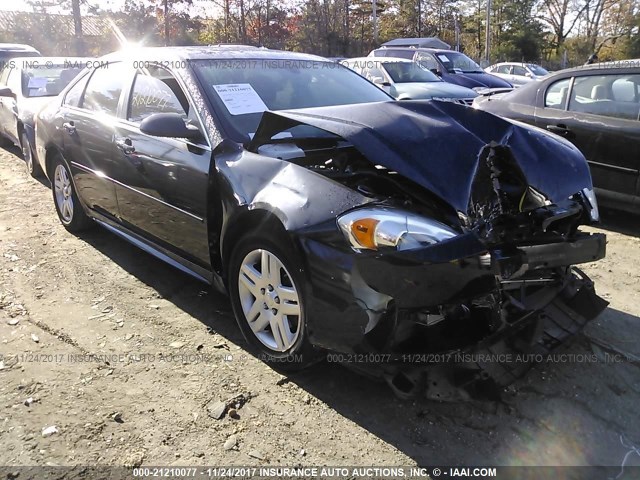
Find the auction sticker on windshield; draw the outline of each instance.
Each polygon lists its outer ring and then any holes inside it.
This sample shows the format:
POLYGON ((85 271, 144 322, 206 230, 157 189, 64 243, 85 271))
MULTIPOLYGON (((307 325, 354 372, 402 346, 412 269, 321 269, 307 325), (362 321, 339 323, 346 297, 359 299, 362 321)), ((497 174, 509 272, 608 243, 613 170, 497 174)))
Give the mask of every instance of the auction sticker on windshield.
POLYGON ((223 102, 225 106, 231 115, 239 115, 263 112, 269 110, 251 84, 224 84, 222 85, 213 85, 213 87, 223 102))

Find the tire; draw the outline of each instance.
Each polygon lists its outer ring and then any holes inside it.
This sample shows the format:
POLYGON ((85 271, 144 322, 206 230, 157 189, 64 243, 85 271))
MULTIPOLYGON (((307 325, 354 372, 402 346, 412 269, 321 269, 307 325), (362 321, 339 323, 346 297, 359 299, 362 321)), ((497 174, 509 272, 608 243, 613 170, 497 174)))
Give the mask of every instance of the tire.
POLYGON ((82 231, 92 227, 94 223, 86 214, 78 198, 69 168, 64 160, 58 154, 53 160, 51 169, 52 173, 51 182, 54 204, 59 218, 64 227, 69 231, 74 233, 82 231))
POLYGON ((23 158, 28 172, 30 176, 34 178, 38 178, 42 176, 42 171, 38 162, 34 159, 33 152, 27 133, 23 130, 21 134, 21 146, 23 158))
POLYGON ((241 239, 233 250, 229 264, 229 289, 232 305, 236 320, 245 338, 252 348, 260 353, 260 359, 280 370, 295 371, 303 368, 320 359, 323 355, 309 343, 305 312, 304 279, 301 263, 295 254, 293 248, 284 248, 289 243, 284 234, 263 233, 264 229, 260 234, 250 234, 241 239), (269 272, 265 275, 262 265, 268 265, 269 272))

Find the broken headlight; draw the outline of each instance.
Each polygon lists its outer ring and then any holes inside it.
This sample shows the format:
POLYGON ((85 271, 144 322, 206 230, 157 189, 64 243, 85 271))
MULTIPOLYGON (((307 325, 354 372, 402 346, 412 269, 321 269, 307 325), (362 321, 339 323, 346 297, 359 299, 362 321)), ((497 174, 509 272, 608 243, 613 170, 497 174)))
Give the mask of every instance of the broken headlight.
POLYGON ((399 250, 408 250, 424 247, 456 236, 458 233, 446 225, 431 219, 401 210, 382 208, 362 208, 343 215, 337 218, 338 225, 353 248, 376 250, 380 248, 389 247, 399 250))
POLYGON ((584 196, 587 200, 590 208, 589 213, 590 217, 592 221, 597 222, 600 220, 598 206, 595 193, 593 189, 583 188, 582 192, 584 196))

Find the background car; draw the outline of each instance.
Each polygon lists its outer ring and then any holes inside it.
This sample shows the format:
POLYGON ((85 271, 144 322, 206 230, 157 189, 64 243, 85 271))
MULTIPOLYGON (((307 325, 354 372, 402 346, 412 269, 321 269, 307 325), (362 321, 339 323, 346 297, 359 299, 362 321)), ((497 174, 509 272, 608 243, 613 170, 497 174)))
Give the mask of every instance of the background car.
POLYGON ((640 60, 632 60, 578 67, 554 73, 540 81, 531 83, 509 93, 476 98, 473 105, 477 108, 534 125, 563 137, 577 146, 588 160, 599 200, 605 205, 618 209, 635 213, 640 213, 640 162, 638 155, 640 148, 640 60))
POLYGON ((457 101, 469 105, 478 94, 474 91, 467 88, 445 82, 436 75, 420 66, 411 60, 389 57, 378 58, 366 57, 361 57, 344 60, 340 62, 353 70, 381 88, 398 100, 421 99, 436 99, 457 101))
POLYGON ((7 62, 11 59, 17 57, 28 57, 41 56, 40 52, 33 47, 28 45, 20 44, 0 43, 0 69, 4 67, 7 62))
POLYGON ((414 60, 421 66, 441 77, 446 82, 474 89, 501 88, 513 88, 510 83, 486 72, 474 61, 464 54, 453 50, 430 48, 386 47, 382 47, 369 53, 368 57, 387 57, 404 58, 414 60))
MULTIPOLYGON (((320 358, 325 350, 351 353, 383 352, 389 355, 383 370, 398 391, 411 382, 397 380, 407 366, 399 356, 406 352, 467 351, 513 338, 513 344, 553 348, 605 308, 584 274, 574 274, 569 265, 603 258, 605 251, 605 236, 581 233, 577 226, 598 220, 587 164, 578 150, 548 134, 451 102, 397 101, 350 69, 317 56, 238 47, 170 47, 125 51, 105 57, 109 67, 86 70, 37 115, 38 158, 51 181, 53 202, 62 225, 74 233, 96 223, 196 278, 228 292, 238 326, 259 357, 281 367, 299 368, 320 358)), ((485 375, 479 366, 463 376, 465 381, 485 375)), ((510 372, 501 381, 514 380, 510 372)))
POLYGON ((529 63, 503 62, 485 68, 486 72, 498 77, 502 78, 510 83, 515 87, 519 87, 532 81, 540 79, 549 74, 547 70, 540 66, 535 64, 529 63))
POLYGON ((0 72, 0 133, 7 143, 16 144, 21 148, 28 172, 34 177, 41 173, 37 162, 33 162, 34 127, 34 115, 49 101, 63 90, 67 85, 84 67, 89 59, 78 57, 15 57, 0 72))

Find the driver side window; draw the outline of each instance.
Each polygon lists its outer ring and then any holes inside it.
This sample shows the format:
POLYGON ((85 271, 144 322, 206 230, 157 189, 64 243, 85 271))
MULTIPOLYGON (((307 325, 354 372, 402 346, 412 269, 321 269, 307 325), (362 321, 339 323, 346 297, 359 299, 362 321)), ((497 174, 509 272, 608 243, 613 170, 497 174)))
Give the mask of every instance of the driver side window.
POLYGON ((190 104, 186 95, 180 86, 177 79, 166 69, 156 66, 151 66, 143 71, 139 71, 136 75, 130 97, 127 112, 127 119, 131 122, 138 124, 150 115, 160 113, 172 113, 180 115, 187 124, 195 125, 202 131, 201 126, 194 110, 190 104))

